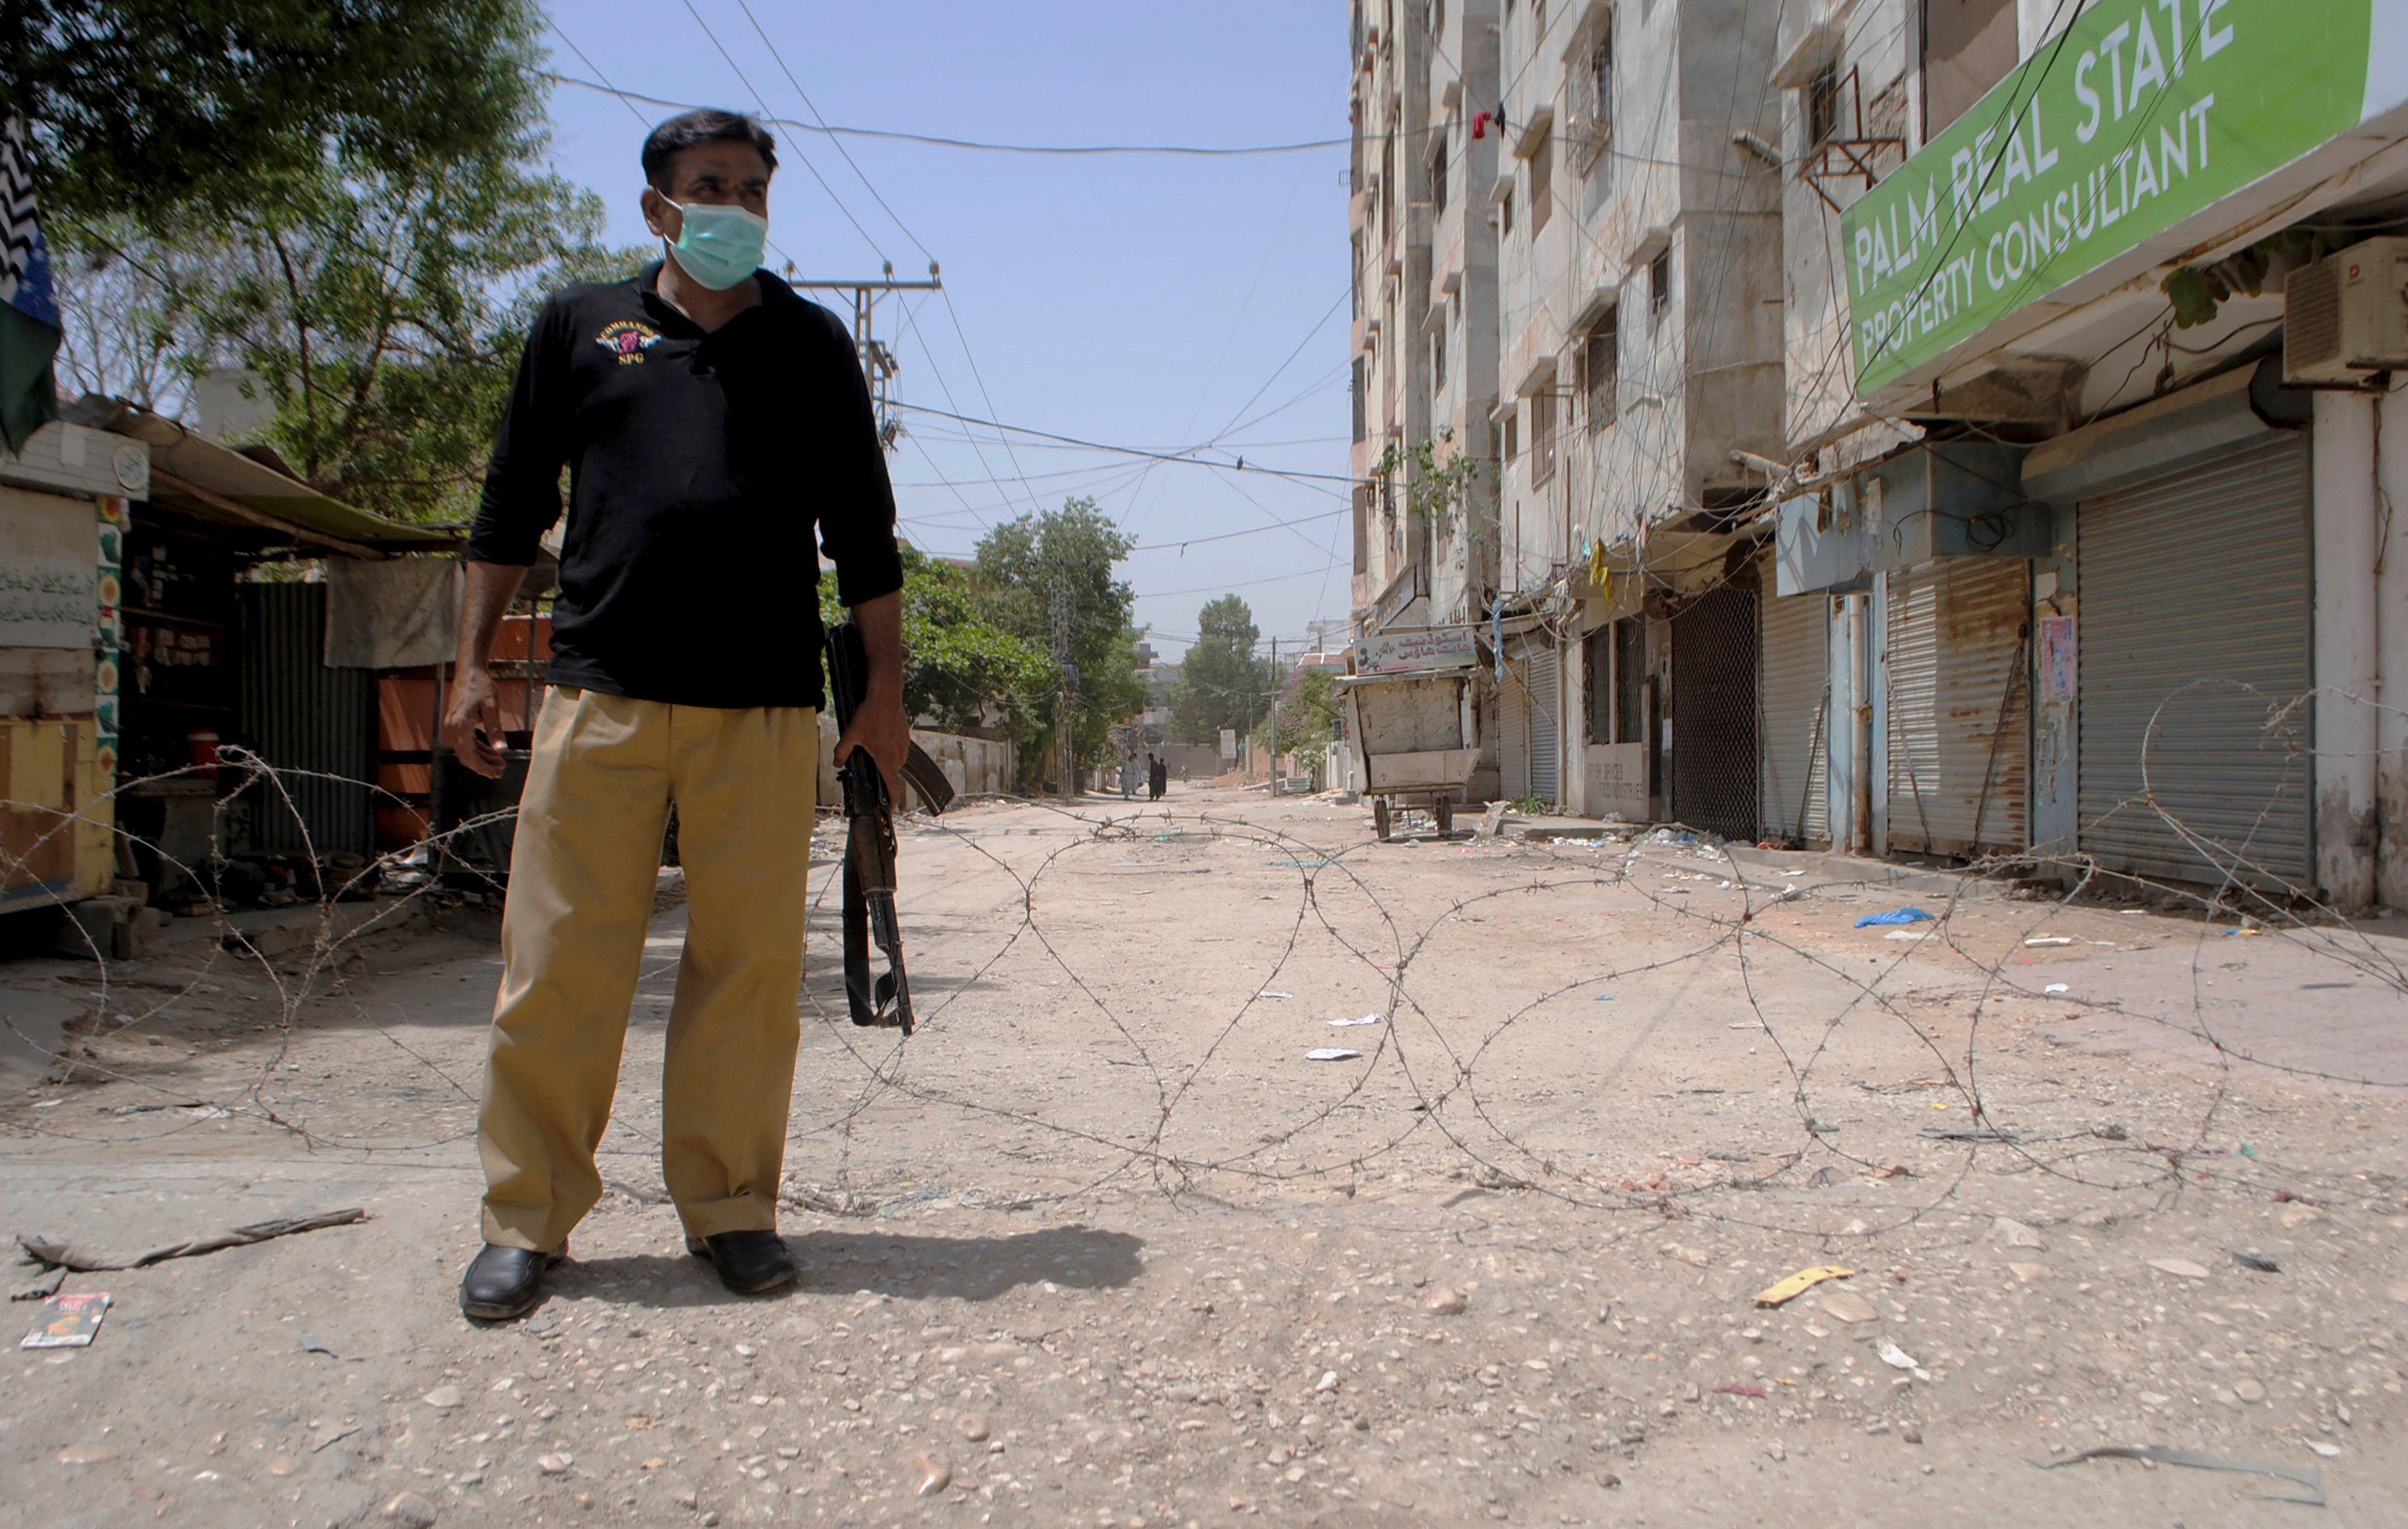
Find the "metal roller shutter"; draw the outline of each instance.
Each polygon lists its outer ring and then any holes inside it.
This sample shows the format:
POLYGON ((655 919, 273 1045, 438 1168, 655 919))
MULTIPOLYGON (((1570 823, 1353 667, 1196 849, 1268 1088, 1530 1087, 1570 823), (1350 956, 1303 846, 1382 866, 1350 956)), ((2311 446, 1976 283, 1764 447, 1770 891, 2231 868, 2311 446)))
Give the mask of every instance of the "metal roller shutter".
POLYGON ((1741 567, 1729 581, 1684 603, 1672 615, 1672 814, 1682 822, 1736 840, 1754 842, 1757 837, 1757 662, 1759 638, 1758 591, 1753 564, 1741 567))
POLYGON ((2309 711, 2303 701, 2313 686, 2313 582, 2307 436, 2303 433, 2163 479, 2082 503, 2078 511, 2079 847, 2109 868, 2177 881, 2221 881, 2229 869, 2257 886, 2311 882, 2309 711), (2188 843, 2158 809, 2208 847, 2188 843))
POLYGON ((1497 693, 1498 758, 1500 788, 1507 799, 1517 800, 1532 793, 1528 744, 1528 689, 1530 663, 1526 660, 1511 660, 1508 664, 1504 679, 1497 693))
POLYGON ((1829 597, 1820 593, 1785 598, 1768 595, 1761 601, 1759 772, 1761 830, 1768 836, 1810 842, 1828 841, 1827 801, 1829 597))
POLYGON ((1887 848, 1893 851, 1956 855, 2014 851, 2027 848, 2027 786, 2029 742, 2027 634, 2029 619, 2029 567, 2023 559, 1944 559, 1889 575, 1885 631, 1888 774, 1887 848))
POLYGON ((1552 806, 1560 806, 1560 742, 1561 697, 1559 656, 1553 649, 1534 650, 1525 666, 1529 689, 1526 717, 1529 783, 1529 792, 1552 806))
POLYGON ((291 582, 238 584, 236 608, 240 640, 236 728, 265 762, 283 771, 277 788, 260 793, 253 847, 274 853, 373 853, 374 813, 369 792, 377 772, 378 674, 369 668, 326 666, 322 655, 328 585, 291 582))

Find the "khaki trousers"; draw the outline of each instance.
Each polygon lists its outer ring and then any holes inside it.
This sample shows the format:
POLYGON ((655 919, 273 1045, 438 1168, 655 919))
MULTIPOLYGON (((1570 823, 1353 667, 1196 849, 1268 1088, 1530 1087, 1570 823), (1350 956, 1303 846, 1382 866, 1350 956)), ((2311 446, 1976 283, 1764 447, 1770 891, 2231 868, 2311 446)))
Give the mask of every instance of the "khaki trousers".
POLYGON ((639 977, 667 812, 677 805, 689 922, 667 1031, 661 1106, 664 1179, 689 1236, 774 1227, 799 1030, 797 1012, 819 732, 810 708, 708 709, 554 687, 542 708, 516 829, 503 930, 504 972, 493 1024, 479 1143, 488 1184, 481 1221, 486 1242, 543 1251, 558 1249, 603 1191, 595 1155, 609 1122, 633 995, 639 977))

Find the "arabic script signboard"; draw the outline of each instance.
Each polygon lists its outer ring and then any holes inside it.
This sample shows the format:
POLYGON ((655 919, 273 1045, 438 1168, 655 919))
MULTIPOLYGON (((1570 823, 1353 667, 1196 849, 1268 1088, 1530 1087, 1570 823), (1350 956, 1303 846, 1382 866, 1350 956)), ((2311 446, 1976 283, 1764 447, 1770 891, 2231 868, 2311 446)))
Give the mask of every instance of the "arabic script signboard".
POLYGON ((2042 298, 2204 207, 2281 168, 2408 96, 2408 0, 2100 0, 1843 214, 1842 263, 1849 294, 1856 393, 1868 396, 2031 302, 2042 298))
POLYGON ((1477 663, 1472 629, 1467 626, 1391 629, 1369 635, 1356 646, 1355 673, 1362 675, 1466 668, 1477 663))

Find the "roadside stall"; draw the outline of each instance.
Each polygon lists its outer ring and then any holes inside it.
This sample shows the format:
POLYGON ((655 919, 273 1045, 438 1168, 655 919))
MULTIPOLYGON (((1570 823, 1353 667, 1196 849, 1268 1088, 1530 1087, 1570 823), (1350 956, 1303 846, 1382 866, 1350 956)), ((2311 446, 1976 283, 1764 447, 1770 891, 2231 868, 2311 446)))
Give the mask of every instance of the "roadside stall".
POLYGON ((1390 838, 1398 809, 1422 807, 1433 811, 1440 834, 1452 833, 1454 807, 1463 797, 1480 759, 1480 741, 1472 692, 1478 656, 1471 627, 1390 628, 1361 640, 1354 655, 1355 673, 1335 680, 1346 709, 1348 732, 1361 756, 1362 793, 1371 799, 1379 839, 1390 838))
POLYGON ((146 491, 150 458, 142 446, 61 420, 35 430, 22 453, 0 452, 0 913, 66 905, 109 893, 115 877, 113 783, 118 752, 121 567, 127 499, 146 491))

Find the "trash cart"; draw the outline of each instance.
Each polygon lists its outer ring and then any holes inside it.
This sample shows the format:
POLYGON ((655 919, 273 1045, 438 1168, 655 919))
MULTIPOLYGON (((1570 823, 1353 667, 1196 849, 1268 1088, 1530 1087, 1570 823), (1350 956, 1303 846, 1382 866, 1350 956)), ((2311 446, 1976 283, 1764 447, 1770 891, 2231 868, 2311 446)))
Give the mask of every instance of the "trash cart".
POLYGON ((1336 681, 1345 703, 1350 735, 1362 758, 1364 794, 1371 799, 1379 839, 1389 840, 1396 809, 1410 807, 1432 807, 1440 834, 1452 833, 1454 807, 1464 795, 1481 753, 1469 669, 1464 667, 1351 675, 1336 681))

